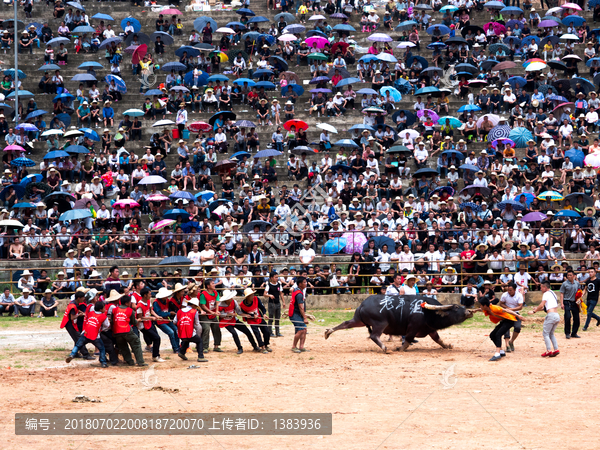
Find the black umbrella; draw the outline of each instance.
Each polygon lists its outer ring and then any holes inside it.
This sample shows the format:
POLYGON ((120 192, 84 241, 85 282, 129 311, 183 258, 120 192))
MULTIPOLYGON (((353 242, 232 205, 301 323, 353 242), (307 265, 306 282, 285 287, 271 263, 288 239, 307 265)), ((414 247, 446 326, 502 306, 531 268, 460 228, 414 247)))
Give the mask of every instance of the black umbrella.
POLYGON ((25 191, 27 197, 31 197, 37 195, 35 194, 40 194, 40 190, 42 199, 49 195, 52 191, 52 188, 48 184, 41 182, 33 182, 35 183, 30 183, 26 186, 25 191))
POLYGON ((584 203, 588 206, 593 206, 594 204, 594 199, 588 195, 581 192, 578 192, 567 195, 564 200, 569 200, 571 204, 572 205, 576 204, 578 201, 579 196, 582 196, 583 203, 584 203))
POLYGON ((242 55, 242 57, 246 62, 248 59, 248 55, 245 51, 237 49, 233 49, 229 51, 228 50, 227 55, 228 57, 230 62, 233 62, 239 53, 243 54, 242 55))
POLYGON ((282 71, 287 71, 289 66, 288 65, 288 64, 282 57, 273 55, 269 57, 269 62, 274 66, 279 66, 279 70, 282 71))
POLYGON ((273 226, 270 222, 258 220, 254 221, 252 221, 243 226, 243 231, 247 233, 254 231, 254 226, 259 226, 261 232, 265 232, 273 226))
POLYGON ((490 60, 486 60, 481 63, 481 68, 484 70, 491 70, 494 66, 498 64, 498 61, 494 59, 488 59, 490 60))
POLYGON ((209 120, 209 124, 214 126, 215 122, 221 115, 223 116, 223 120, 231 119, 233 121, 237 120, 236 119, 236 114, 230 111, 223 111, 215 113, 213 116, 211 116, 209 120))
POLYGON ((478 192, 487 197, 491 194, 491 189, 487 187, 481 186, 470 185, 463 188, 460 192, 460 193, 465 192, 465 191, 469 193, 469 195, 473 195, 478 192))
MULTIPOLYGON (((211 51, 215 49, 216 48, 212 45, 207 43, 198 43, 194 45, 194 47, 204 51, 211 51)), ((231 62, 231 57, 230 60, 231 62)))
POLYGON ((408 147, 401 145, 395 145, 397 146, 393 146, 387 150, 386 151, 385 153, 389 154, 400 153, 412 153, 412 152, 408 147))
POLYGON ((344 78, 350 78, 351 76, 350 72, 346 69, 342 68, 334 68, 336 67, 329 69, 328 75, 331 79, 334 75, 336 70, 338 70, 339 74, 344 78))
POLYGON ((125 44, 128 46, 133 42, 133 38, 137 35, 139 44, 144 44, 149 45, 151 41, 150 37, 147 34, 139 32, 141 33, 133 33, 129 34, 125 40, 125 44))
POLYGON ((550 68, 553 68, 557 70, 567 70, 567 68, 565 64, 561 61, 556 60, 552 60, 547 63, 550 68))
POLYGON ((570 80, 566 79, 562 79, 554 82, 551 84, 560 92, 567 92, 571 89, 571 85, 570 80))
POLYGON ((392 239, 386 236, 376 236, 376 237, 369 239, 369 241, 365 243, 363 247, 363 251, 368 249, 369 247, 369 242, 373 241, 374 243, 375 241, 375 249, 379 249, 378 250, 382 249, 383 245, 387 245, 388 247, 388 251, 395 248, 395 241, 392 239))
POLYGON ((446 40, 445 43, 448 44, 455 43, 468 44, 468 42, 463 38, 458 36, 454 36, 446 40))
POLYGON ((485 34, 485 31, 481 27, 474 25, 471 25, 464 27, 461 31, 462 36, 465 38, 469 31, 471 31, 473 35, 477 35, 476 34, 478 30, 481 31, 482 34, 485 34))
POLYGON ((395 125, 397 123, 397 119, 401 112, 404 112, 407 120, 406 123, 407 126, 410 126, 415 123, 416 119, 416 114, 408 110, 399 110, 395 112, 394 112, 392 116, 392 120, 395 125))
POLYGON ((291 150, 291 153, 297 155, 301 155, 302 153, 306 153, 307 155, 312 153, 316 153, 316 151, 312 148, 305 146, 298 146, 291 150))
POLYGON ((193 264, 193 261, 183 256, 172 256, 170 257, 164 258, 163 260, 159 262, 159 265, 189 265, 193 264))
POLYGON ((438 171, 432 168, 423 168, 418 170, 411 176, 416 177, 420 177, 422 176, 431 177, 440 175, 436 172, 438 171))

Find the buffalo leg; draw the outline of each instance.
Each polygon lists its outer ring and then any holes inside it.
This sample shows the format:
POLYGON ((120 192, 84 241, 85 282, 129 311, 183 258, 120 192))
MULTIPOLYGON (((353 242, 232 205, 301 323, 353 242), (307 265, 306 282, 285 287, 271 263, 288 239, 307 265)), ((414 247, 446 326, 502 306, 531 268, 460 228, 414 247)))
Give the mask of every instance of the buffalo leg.
POLYGON ((454 347, 450 344, 447 344, 443 342, 437 331, 436 332, 430 333, 429 336, 439 345, 443 348, 446 349, 451 349, 454 347))
POLYGON ((383 351, 387 353, 387 348, 380 338, 383 332, 387 325, 388 324, 383 324, 383 325, 376 327, 374 326, 370 334, 370 337, 383 351))
POLYGON ((327 338, 336 331, 346 329, 357 327, 362 327, 366 325, 361 321, 356 318, 353 318, 353 319, 346 321, 335 327, 331 329, 327 329, 325 332, 325 339, 329 339, 327 338))

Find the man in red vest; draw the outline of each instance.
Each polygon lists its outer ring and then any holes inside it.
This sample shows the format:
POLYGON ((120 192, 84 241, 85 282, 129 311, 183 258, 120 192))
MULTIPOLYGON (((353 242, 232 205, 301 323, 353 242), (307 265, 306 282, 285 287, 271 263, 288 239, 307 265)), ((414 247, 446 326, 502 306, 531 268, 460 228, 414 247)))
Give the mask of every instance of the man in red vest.
MULTIPOLYGON (((137 326, 137 322, 134 311, 131 307, 131 298, 128 296, 123 296, 120 300, 120 306, 113 311, 111 322, 113 334, 116 339, 119 350, 128 365, 133 366, 135 364, 131 355, 130 345, 135 357, 138 366, 148 366, 144 361, 140 340, 138 336, 132 330, 131 326, 137 326)), ((111 291, 111 298, 113 295, 120 295, 115 291, 111 291)))
POLYGON ((200 327, 199 315, 198 311, 199 307, 199 300, 196 298, 192 298, 187 301, 187 305, 180 309, 177 313, 174 322, 177 326, 178 336, 181 340, 180 350, 178 355, 182 360, 187 360, 186 352, 190 345, 190 343, 195 343, 197 348, 198 355, 197 362, 205 362, 209 361, 203 356, 203 342, 195 330, 200 327))
POLYGON ((260 299, 254 295, 255 291, 251 288, 246 288, 244 291, 244 300, 239 305, 245 321, 247 322, 256 338, 258 345, 264 354, 272 351, 269 346, 270 340, 270 332, 264 317, 266 313, 266 309, 260 299))
POLYGON ((199 299, 200 308, 204 311, 202 327, 202 336, 204 352, 209 352, 210 335, 211 331, 213 336, 214 352, 222 352, 220 346, 222 337, 218 319, 216 315, 217 305, 220 300, 219 294, 215 287, 214 279, 208 278, 204 280, 205 289, 201 293, 199 299))
POLYGON ((305 299, 304 294, 307 284, 306 278, 302 277, 298 277, 296 280, 297 289, 292 292, 289 310, 289 317, 295 327, 295 333, 292 350, 293 352, 298 353, 310 351, 304 347, 306 337, 307 329, 306 325, 308 321, 305 310, 305 299))
POLYGON ((99 358, 102 368, 108 368, 104 344, 100 336, 100 331, 103 323, 107 317, 105 310, 105 305, 103 301, 97 301, 94 305, 93 309, 88 312, 87 319, 85 322, 82 333, 69 356, 66 358, 66 362, 70 363, 75 356, 87 343, 91 343, 99 349, 99 358))
POLYGON ((164 362, 165 360, 160 357, 160 349, 161 339, 156 329, 154 322, 161 317, 155 314, 152 308, 151 290, 144 286, 139 293, 141 297, 137 302, 136 315, 141 324, 137 326, 144 337, 144 340, 152 345, 152 358, 153 362, 164 362))
POLYGON ((238 349, 237 354, 243 354, 243 349, 237 331, 245 334, 252 346, 255 352, 261 352, 255 341, 249 329, 240 321, 236 319, 236 316, 242 313, 237 303, 233 299, 237 292, 230 290, 224 290, 221 299, 221 303, 217 305, 217 310, 219 318, 219 326, 228 330, 231 334, 238 349))
MULTIPOLYGON (((78 306, 85 296, 84 292, 75 292, 75 299, 68 304, 61 323, 60 328, 65 328, 73 340, 76 345, 81 335, 81 331, 78 326, 77 322, 79 317, 83 317, 84 313, 85 312, 79 311, 78 306)), ((89 353, 84 344, 80 349, 80 355, 86 360, 93 360, 94 358, 89 353)))

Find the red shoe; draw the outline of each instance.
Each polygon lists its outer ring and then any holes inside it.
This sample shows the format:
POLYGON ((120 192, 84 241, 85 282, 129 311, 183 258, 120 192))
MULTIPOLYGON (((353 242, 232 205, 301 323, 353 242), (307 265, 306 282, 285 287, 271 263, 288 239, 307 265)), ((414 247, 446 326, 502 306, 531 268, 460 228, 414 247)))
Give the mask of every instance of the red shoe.
POLYGON ((552 353, 554 352, 546 352, 541 355, 543 357, 547 357, 552 356, 552 353))
POLYGON ((559 355, 560 353, 559 349, 554 351, 549 354, 550 357, 555 357, 559 355))

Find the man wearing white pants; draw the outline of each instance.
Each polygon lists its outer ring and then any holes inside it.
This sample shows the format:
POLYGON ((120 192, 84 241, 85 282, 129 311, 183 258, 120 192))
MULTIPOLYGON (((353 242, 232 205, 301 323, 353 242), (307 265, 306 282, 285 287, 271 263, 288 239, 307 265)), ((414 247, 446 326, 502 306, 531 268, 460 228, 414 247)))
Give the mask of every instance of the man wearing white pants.
POLYGON ((558 348, 558 344, 554 333, 560 321, 560 317, 558 313, 558 299, 555 293, 551 291, 551 286, 549 282, 545 280, 540 287, 543 294, 541 303, 533 310, 528 313, 533 314, 545 308, 547 315, 543 325, 543 335, 546 347, 546 352, 541 355, 543 357, 556 357, 560 352, 558 348))

